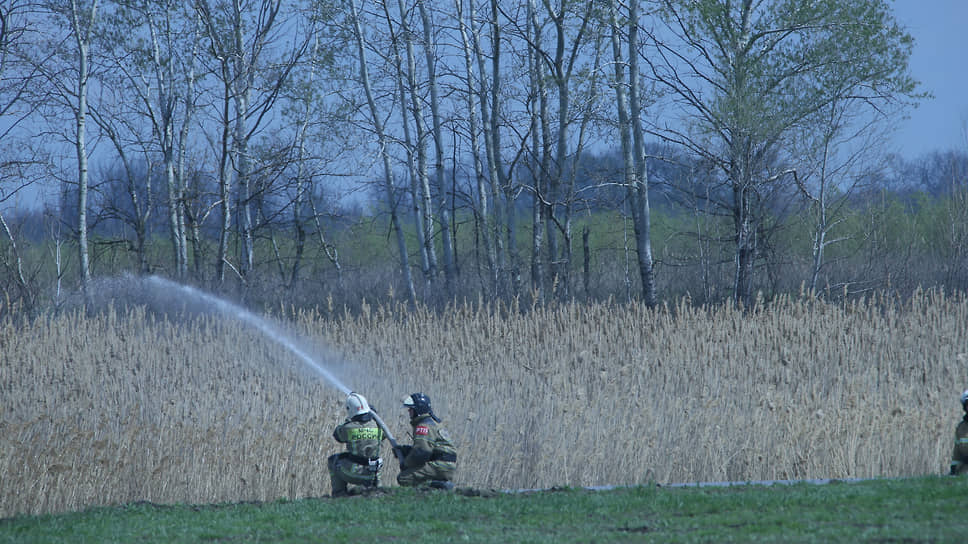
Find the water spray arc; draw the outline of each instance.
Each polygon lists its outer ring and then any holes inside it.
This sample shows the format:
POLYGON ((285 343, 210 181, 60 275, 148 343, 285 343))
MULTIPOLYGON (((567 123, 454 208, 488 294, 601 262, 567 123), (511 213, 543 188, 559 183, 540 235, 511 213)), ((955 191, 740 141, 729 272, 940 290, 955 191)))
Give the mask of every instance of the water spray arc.
POLYGON ((323 377, 334 386, 347 395, 351 393, 351 389, 331 372, 317 362, 297 345, 287 334, 264 319, 259 317, 243 308, 193 287, 173 282, 157 276, 148 276, 147 281, 159 287, 167 289, 176 289, 197 299, 212 305, 221 312, 232 316, 254 327, 283 346, 296 356, 305 364, 323 377))
MULTIPOLYGON (((233 304, 201 290, 156 276, 148 276, 147 281, 161 288, 176 289, 192 297, 212 305, 221 312, 232 316, 254 327, 289 350, 308 366, 345 394, 350 395, 353 391, 331 372, 317 362, 308 354, 297 346, 295 342, 284 332, 262 318, 237 305, 233 304)), ((382 418, 371 407, 371 413, 375 421, 385 434, 392 447, 394 454, 402 464, 404 456, 400 447, 382 418)))

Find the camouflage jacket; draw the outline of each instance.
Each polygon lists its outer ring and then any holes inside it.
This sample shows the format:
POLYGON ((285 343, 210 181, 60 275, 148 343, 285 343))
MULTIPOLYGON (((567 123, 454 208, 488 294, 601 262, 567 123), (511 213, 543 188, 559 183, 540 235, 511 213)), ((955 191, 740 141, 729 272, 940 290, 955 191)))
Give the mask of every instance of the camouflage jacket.
POLYGON ((334 429, 333 436, 337 442, 346 443, 346 450, 360 462, 380 457, 381 443, 385 436, 382 430, 372 418, 357 418, 349 419, 334 429))
POLYGON ((410 421, 413 428, 413 445, 403 462, 404 468, 411 468, 422 465, 428 462, 456 463, 456 450, 445 430, 428 414, 422 414, 415 417, 410 421))
POLYGON ((951 474, 961 474, 968 473, 968 413, 956 428, 954 449, 952 454, 951 467, 951 474))

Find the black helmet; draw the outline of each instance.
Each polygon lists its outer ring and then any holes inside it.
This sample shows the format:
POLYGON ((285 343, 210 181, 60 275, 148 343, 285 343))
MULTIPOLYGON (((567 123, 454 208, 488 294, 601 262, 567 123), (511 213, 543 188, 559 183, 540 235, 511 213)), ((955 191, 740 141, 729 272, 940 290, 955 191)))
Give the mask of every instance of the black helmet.
POLYGON ((432 413, 430 398, 422 393, 415 393, 403 399, 403 405, 408 408, 413 409, 417 415, 432 413))

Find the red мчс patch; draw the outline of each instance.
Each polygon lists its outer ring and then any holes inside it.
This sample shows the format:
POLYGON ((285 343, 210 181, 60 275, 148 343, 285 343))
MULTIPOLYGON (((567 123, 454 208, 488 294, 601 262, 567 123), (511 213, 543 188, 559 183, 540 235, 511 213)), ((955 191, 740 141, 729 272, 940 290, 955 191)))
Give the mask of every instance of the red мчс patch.
POLYGON ((421 435, 425 436, 429 434, 429 427, 425 426, 420 425, 422 426, 417 426, 415 429, 415 434, 417 435, 421 435))

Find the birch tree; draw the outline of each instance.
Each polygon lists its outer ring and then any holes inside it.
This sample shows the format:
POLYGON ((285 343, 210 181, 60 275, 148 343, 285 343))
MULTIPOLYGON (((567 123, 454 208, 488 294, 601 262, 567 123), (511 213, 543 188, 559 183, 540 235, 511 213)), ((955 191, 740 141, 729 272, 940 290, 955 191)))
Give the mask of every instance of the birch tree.
POLYGON ((370 79, 363 33, 361 26, 356 0, 346 0, 350 15, 351 30, 355 41, 359 70, 359 81, 364 90, 370 118, 377 136, 384 176, 383 183, 386 200, 391 219, 391 225, 396 237, 400 263, 400 269, 403 285, 411 304, 416 304, 416 293, 409 265, 409 258, 404 233, 398 216, 396 199, 394 191, 393 171, 388 147, 389 143, 382 117, 375 99, 370 79))
POLYGON ((427 82, 429 88, 433 139, 435 160, 434 165, 438 198, 438 214, 440 218, 442 247, 444 256, 444 270, 446 283, 449 289, 453 289, 456 279, 456 269, 454 243, 451 228, 451 216, 448 206, 446 185, 444 179, 445 170, 444 166, 445 162, 444 139, 441 119, 442 115, 439 94, 439 85, 437 75, 437 56, 434 30, 429 11, 424 0, 417 0, 417 7, 421 17, 423 33, 423 44, 426 62, 427 82))
POLYGON ((447 207, 444 180, 444 148, 438 84, 436 72, 437 59, 435 50, 432 25, 427 9, 422 0, 417 0, 415 7, 421 19, 423 41, 418 39, 418 28, 411 23, 411 8, 402 0, 398 0, 399 31, 393 30, 393 22, 387 12, 387 22, 396 56, 395 62, 400 79, 406 90, 409 115, 413 122, 414 132, 411 142, 408 119, 402 120, 406 145, 415 150, 415 165, 412 158, 407 159, 411 164, 411 177, 416 176, 414 196, 417 209, 422 212, 422 218, 418 219, 418 224, 424 230, 421 234, 426 265, 425 276, 430 283, 436 281, 438 270, 436 243, 439 235, 443 252, 445 282, 449 290, 455 280, 454 248, 450 226, 450 213, 447 207), (424 63, 422 67, 426 72, 426 78, 418 78, 416 43, 422 42, 424 53, 424 63), (431 183, 430 164, 426 148, 428 140, 434 144, 433 187, 431 183), (428 126, 425 110, 425 98, 420 91, 425 84, 429 91, 430 121, 428 126), (397 46, 397 40, 402 41, 405 55, 405 64, 400 62, 397 46))
MULTIPOLYGON (((528 27, 518 28, 530 47, 529 68, 532 72, 531 85, 536 107, 532 107, 532 160, 534 173, 533 196, 539 209, 534 213, 536 231, 543 230, 544 239, 536 232, 533 236, 533 259, 540 259, 542 241, 547 249, 547 280, 537 279, 539 290, 544 290, 544 281, 550 281, 559 297, 570 296, 570 270, 572 258, 571 217, 576 198, 574 193, 576 171, 574 167, 584 145, 584 131, 591 114, 591 105, 597 94, 599 39, 603 34, 592 35, 596 3, 592 2, 565 1, 553 3, 549 0, 542 0, 540 10, 534 0, 528 0, 528 27), (583 85, 587 87, 580 103, 575 100, 577 91, 583 85), (544 32, 550 26, 550 36, 544 32)), ((540 277, 544 264, 537 260, 532 265, 533 277, 540 277)))
POLYGON ((517 251, 516 220, 514 212, 515 188, 512 183, 512 173, 516 160, 514 149, 505 149, 502 133, 511 124, 505 115, 506 103, 504 90, 506 86, 504 74, 506 61, 505 40, 503 33, 502 8, 498 0, 489 0, 487 14, 479 18, 474 2, 469 2, 468 24, 471 47, 478 71, 478 81, 475 86, 478 106, 481 116, 481 134, 487 174, 487 186, 491 199, 494 220, 493 239, 497 266, 498 290, 504 293, 517 294, 520 288, 520 259, 517 251), (484 43, 483 37, 488 38, 488 44, 484 43))
POLYGON ((75 145, 77 161, 78 203, 78 226, 79 268, 82 287, 88 297, 91 275, 88 245, 87 208, 88 184, 88 152, 86 140, 88 105, 88 83, 90 75, 90 53, 89 49, 95 29, 98 1, 94 0, 83 6, 79 0, 71 0, 69 13, 71 30, 76 46, 77 72, 75 101, 72 110, 75 117, 75 145))
MULTIPOLYGON (((551 202, 547 195, 550 191, 551 179, 551 133, 547 86, 542 68, 544 61, 541 50, 537 44, 543 43, 543 27, 538 20, 538 11, 534 0, 529 0, 528 5, 525 35, 529 44, 527 57, 528 61, 529 84, 531 150, 530 156, 533 202, 532 206, 531 275, 532 288, 542 297, 547 292, 546 285, 548 280, 545 266, 546 258, 544 248, 546 231, 549 227, 551 215, 551 202)), ((553 262, 556 251, 553 247, 548 251, 547 263, 553 262)))
POLYGON ((180 105, 193 103, 194 96, 182 101, 190 86, 184 80, 191 76, 193 63, 192 20, 180 5, 166 0, 116 0, 107 3, 103 26, 97 42, 103 51, 105 69, 101 78, 101 103, 91 110, 91 117, 116 153, 120 166, 116 171, 124 178, 126 202, 116 202, 117 194, 108 195, 101 212, 109 218, 120 220, 131 226, 135 237, 133 245, 142 275, 150 271, 147 252, 150 216, 159 212, 154 205, 155 164, 160 164, 163 187, 168 192, 167 219, 173 254, 171 272, 174 277, 183 278, 187 271, 187 243, 183 191, 176 162, 178 154, 177 124, 180 105))
MULTIPOLYGON (((806 201, 812 222, 812 260, 807 285, 811 293, 817 293, 823 271, 828 268, 827 249, 850 240, 849 236, 836 234, 841 225, 851 215, 850 200, 877 176, 884 157, 880 150, 886 147, 886 129, 882 112, 875 112, 874 116, 859 117, 859 109, 850 98, 833 101, 819 110, 797 135, 792 144, 800 159, 794 177, 797 187, 806 201)), ((838 284, 827 285, 832 291, 839 291, 845 286, 838 284)))
POLYGON ((91 75, 92 55, 91 46, 97 31, 99 0, 71 0, 67 2, 47 2, 42 5, 51 18, 52 28, 64 28, 66 33, 62 42, 58 36, 50 36, 46 46, 34 52, 38 55, 32 59, 33 65, 43 76, 48 88, 45 96, 41 97, 45 102, 44 108, 52 122, 56 123, 60 113, 58 109, 65 111, 73 121, 73 129, 63 136, 73 148, 75 163, 75 172, 69 183, 77 188, 76 196, 77 216, 75 228, 78 245, 79 280, 85 297, 90 297, 91 270, 88 237, 88 155, 90 151, 87 142, 88 124, 88 92, 91 75))
POLYGON ((297 5, 276 0, 247 1, 243 0, 219 0, 214 4, 206 0, 196 0, 195 6, 204 27, 210 55, 216 62, 216 74, 222 86, 223 129, 221 139, 220 198, 222 202, 222 230, 218 260, 217 280, 222 282, 227 254, 227 232, 230 227, 231 208, 229 203, 233 190, 237 193, 236 211, 240 245, 238 275, 244 282, 253 268, 254 250, 252 209, 253 187, 251 146, 255 136, 268 120, 290 75, 309 46, 309 37, 297 35, 289 42, 286 33, 298 32, 302 28, 284 16, 295 16, 297 5))
POLYGON ((187 275, 188 260, 183 170, 184 150, 179 147, 187 144, 188 134, 179 130, 186 131, 189 125, 179 119, 189 120, 194 106, 194 79, 198 33, 197 18, 193 10, 185 10, 182 3, 171 0, 119 0, 115 10, 117 52, 113 55, 118 74, 123 78, 124 86, 133 92, 137 111, 151 129, 156 150, 160 154, 167 196, 167 219, 173 254, 173 272, 175 277, 183 278, 187 275))
MULTIPOLYGON (((36 103, 29 99, 40 80, 38 70, 25 61, 25 52, 33 46, 39 31, 30 15, 36 8, 33 2, 12 0, 0 6, 0 128, 0 203, 4 208, 20 199, 31 185, 38 183, 39 170, 45 159, 44 154, 35 150, 30 138, 24 137, 24 131, 36 109, 36 103)), ((4 284, 3 291, 7 300, 20 300, 24 303, 28 312, 32 312, 36 304, 37 294, 29 272, 15 231, 5 217, 6 209, 0 209, 0 232, 9 242, 7 250, 0 254, 0 259, 12 277, 15 287, 9 288, 4 284)))
POLYGON ((407 26, 407 12, 402 0, 397 1, 397 11, 400 17, 398 24, 390 14, 390 9, 386 2, 383 3, 384 15, 393 55, 392 59, 400 108, 400 124, 403 134, 402 144, 406 155, 406 164, 410 181, 410 195, 413 206, 413 213, 424 283, 424 291, 429 292, 433 281, 437 278, 438 264, 433 233, 433 205, 427 170, 425 141, 427 134, 423 120, 422 103, 418 94, 415 74, 416 66, 412 35, 407 26), (406 63, 400 49, 401 42, 405 43, 406 63), (414 128, 415 135, 411 133, 411 120, 414 128))
POLYGON ((638 66, 638 32, 639 20, 637 0, 630 0, 627 15, 620 18, 618 0, 609 0, 609 17, 615 74, 614 80, 621 150, 624 164, 624 181, 634 227, 638 269, 640 277, 642 298, 649 307, 656 307, 656 297, 651 242, 651 232, 648 184, 641 116, 640 80, 638 66), (622 33, 619 19, 626 21, 627 33, 622 33), (623 36, 627 45, 627 62, 622 49, 623 36), (627 80, 624 72, 626 63, 628 67, 627 80))
POLYGON ((748 306, 752 300, 756 262, 761 256, 761 233, 770 203, 767 196, 776 184, 792 185, 793 181, 783 160, 785 138, 804 120, 837 99, 852 96, 871 106, 914 97, 916 84, 907 72, 912 40, 894 21, 889 3, 884 0, 820 0, 808 3, 797 0, 760 1, 756 0, 663 0, 660 15, 663 27, 654 35, 652 52, 646 58, 659 85, 675 97, 674 107, 681 113, 682 129, 659 127, 664 137, 715 163, 731 192, 728 209, 733 221, 735 254, 734 299, 748 306))
POLYGON ((486 178, 483 163, 479 154, 481 149, 476 98, 480 84, 474 68, 474 52, 470 36, 477 40, 474 4, 473 0, 465 4, 465 0, 455 0, 455 10, 461 42, 461 51, 463 55, 466 88, 464 89, 467 111, 468 135, 470 142, 470 159, 473 169, 478 206, 477 213, 480 220, 488 280, 487 287, 491 292, 497 292, 500 279, 498 256, 501 252, 502 244, 501 238, 495 228, 496 217, 491 219, 491 201, 497 206, 497 200, 491 200, 490 184, 486 178))

